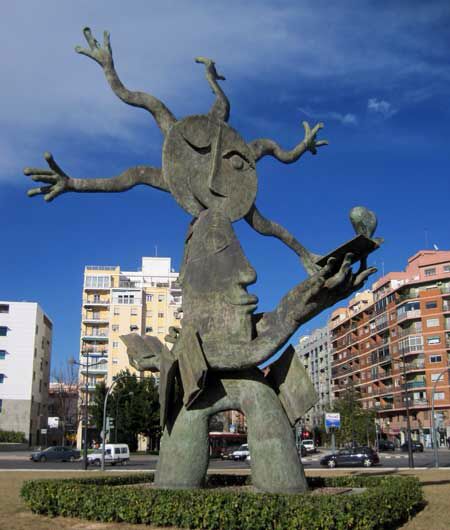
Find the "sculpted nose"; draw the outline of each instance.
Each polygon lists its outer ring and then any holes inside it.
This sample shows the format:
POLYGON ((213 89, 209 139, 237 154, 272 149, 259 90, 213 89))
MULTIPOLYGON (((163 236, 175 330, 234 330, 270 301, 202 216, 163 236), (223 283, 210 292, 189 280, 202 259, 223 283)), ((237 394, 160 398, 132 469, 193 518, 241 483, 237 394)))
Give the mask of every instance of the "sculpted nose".
POLYGON ((247 262, 246 266, 241 269, 239 276, 239 284, 245 286, 253 284, 256 282, 257 276, 255 269, 249 264, 247 262))

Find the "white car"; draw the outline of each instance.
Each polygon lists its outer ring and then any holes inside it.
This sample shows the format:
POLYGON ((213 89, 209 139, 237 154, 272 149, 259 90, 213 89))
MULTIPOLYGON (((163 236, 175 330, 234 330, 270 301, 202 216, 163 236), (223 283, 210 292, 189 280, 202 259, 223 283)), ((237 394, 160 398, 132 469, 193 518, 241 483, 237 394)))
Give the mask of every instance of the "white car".
POLYGON ((248 447, 248 444, 242 444, 239 448, 238 450, 232 452, 231 454, 231 458, 236 461, 239 460, 245 460, 250 454, 248 447))
POLYGON ((314 444, 314 440, 310 439, 306 439, 308 440, 303 440, 301 443, 304 448, 306 449, 307 453, 312 453, 316 452, 316 449, 314 444))
MULTIPOLYGON (((130 457, 129 448, 127 444, 105 444, 105 464, 110 464, 114 466, 119 463, 125 465, 129 461, 130 457)), ((88 454, 88 463, 92 465, 100 466, 102 458, 102 452, 101 448, 92 453, 88 454)))

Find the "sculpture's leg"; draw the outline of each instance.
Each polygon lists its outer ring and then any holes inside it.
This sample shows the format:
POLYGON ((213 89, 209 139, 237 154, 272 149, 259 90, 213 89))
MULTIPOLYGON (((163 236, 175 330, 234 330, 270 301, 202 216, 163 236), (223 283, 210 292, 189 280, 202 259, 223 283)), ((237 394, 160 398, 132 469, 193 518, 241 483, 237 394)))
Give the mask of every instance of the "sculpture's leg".
POLYGON ((242 380, 240 381, 224 381, 225 388, 229 391, 229 385, 239 384, 241 396, 241 408, 246 416, 248 431, 248 441, 251 457, 252 479, 253 485, 260 490, 273 493, 297 493, 307 490, 307 484, 302 465, 296 448, 294 435, 290 424, 278 397, 273 389, 264 383, 256 380, 242 380))
POLYGON ((189 488, 197 488, 202 486, 207 471, 209 458, 208 419, 208 414, 203 410, 188 410, 183 406, 175 421, 170 435, 166 427, 162 438, 158 465, 155 480, 156 487, 176 489, 189 488))

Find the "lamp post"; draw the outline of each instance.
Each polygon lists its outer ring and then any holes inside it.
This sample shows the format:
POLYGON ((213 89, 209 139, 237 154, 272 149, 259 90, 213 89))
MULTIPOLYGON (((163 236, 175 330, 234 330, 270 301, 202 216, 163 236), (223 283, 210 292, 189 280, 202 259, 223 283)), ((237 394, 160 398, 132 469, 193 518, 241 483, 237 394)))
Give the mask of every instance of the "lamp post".
POLYGON ((404 386, 405 404, 406 408, 407 424, 407 432, 408 454, 408 464, 410 468, 414 468, 414 459, 412 450, 411 429, 410 419, 409 404, 409 397, 408 386, 406 378, 406 372, 405 353, 402 349, 403 372, 404 386))
MULTIPOLYGON (((119 404, 120 400, 123 395, 121 394, 119 394, 119 395, 116 402, 115 423, 115 443, 117 443, 118 426, 118 422, 119 404)), ((124 397, 133 396, 134 394, 134 392, 130 391, 129 393, 125 394, 124 397)))
POLYGON ((102 359, 95 363, 89 363, 89 359, 92 357, 87 352, 84 356, 88 359, 86 363, 81 363, 77 361, 73 358, 69 360, 69 363, 73 365, 77 365, 82 368, 86 368, 85 377, 85 396, 84 419, 83 444, 83 469, 87 470, 88 466, 87 451, 87 443, 88 421, 88 409, 89 375, 89 367, 92 367, 107 363, 107 359, 102 359))
POLYGON ((133 377, 137 379, 146 379, 146 377, 129 374, 123 374, 113 380, 105 396, 103 414, 103 419, 102 442, 102 451, 101 466, 101 470, 104 471, 105 469, 105 456, 106 434, 106 415, 108 398, 112 392, 113 389, 116 383, 121 380, 128 377, 133 377))
POLYGON ((434 467, 439 468, 439 459, 437 443, 436 428, 435 418, 434 397, 437 384, 449 369, 449 366, 442 371, 439 374, 436 380, 433 385, 432 389, 431 402, 431 409, 432 423, 431 421, 432 429, 432 439, 434 454, 434 467))

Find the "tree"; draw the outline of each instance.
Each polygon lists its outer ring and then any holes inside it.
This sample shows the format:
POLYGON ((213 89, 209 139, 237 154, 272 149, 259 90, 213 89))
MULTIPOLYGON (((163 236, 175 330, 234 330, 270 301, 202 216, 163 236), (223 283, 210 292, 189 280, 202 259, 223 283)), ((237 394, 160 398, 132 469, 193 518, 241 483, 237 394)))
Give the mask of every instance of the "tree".
MULTIPOLYGON (((111 395, 108 399, 107 416, 113 419, 114 425, 109 434, 110 442, 117 438, 118 442, 127 443, 133 451, 137 448, 139 434, 149 436, 153 448, 158 446, 160 435, 160 423, 158 390, 152 377, 140 379, 125 369, 116 375, 118 380, 111 395)), ((98 429, 102 431, 104 398, 107 390, 104 382, 96 386, 90 409, 91 416, 98 429)))
POLYGON ((65 445, 66 440, 75 443, 76 434, 82 416, 83 404, 78 401, 85 398, 80 396, 79 385, 78 371, 73 363, 68 362, 67 365, 62 367, 56 372, 52 374, 52 380, 49 391, 49 416, 54 416, 59 418, 59 431, 61 445, 65 445))
POLYGON ((340 428, 336 430, 335 435, 337 445, 374 445, 376 437, 375 424, 376 412, 373 410, 363 409, 360 401, 358 401, 355 389, 352 385, 346 390, 341 398, 334 401, 333 406, 333 412, 340 412, 340 428))

